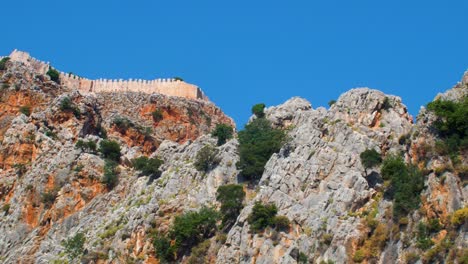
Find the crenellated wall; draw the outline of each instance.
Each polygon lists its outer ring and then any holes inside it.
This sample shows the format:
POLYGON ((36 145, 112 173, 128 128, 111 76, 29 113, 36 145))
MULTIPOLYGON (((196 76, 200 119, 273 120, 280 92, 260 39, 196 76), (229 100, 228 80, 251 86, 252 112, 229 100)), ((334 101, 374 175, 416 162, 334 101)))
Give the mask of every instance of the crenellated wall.
MULTIPOLYGON (((91 80, 68 73, 60 72, 60 83, 65 86, 70 88, 77 89, 84 93, 118 92, 129 92, 158 93, 171 96, 186 97, 184 98, 194 99, 209 100, 204 94, 198 86, 174 79, 166 79, 144 80, 139 79, 121 80, 111 80, 105 79, 91 80)), ((46 74, 50 67, 49 63, 42 62, 31 57, 28 53, 16 50, 14 50, 10 55, 11 61, 18 61, 28 65, 41 74, 46 74)))

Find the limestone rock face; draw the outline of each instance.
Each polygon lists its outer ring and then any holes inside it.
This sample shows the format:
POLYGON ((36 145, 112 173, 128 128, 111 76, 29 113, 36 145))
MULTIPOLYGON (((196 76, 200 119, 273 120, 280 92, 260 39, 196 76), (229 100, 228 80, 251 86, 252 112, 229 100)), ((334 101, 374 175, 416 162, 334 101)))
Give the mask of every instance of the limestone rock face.
POLYGON ((310 103, 296 97, 282 105, 265 110, 268 119, 280 127, 294 126, 288 135, 292 138, 278 154, 274 154, 265 167, 258 194, 244 209, 239 217, 237 225, 229 232, 227 243, 219 252, 217 263, 295 263, 297 259, 297 251, 314 257, 316 261, 331 260, 341 263, 347 262, 355 244, 361 235, 360 219, 348 214, 364 206, 374 195, 379 184, 371 181, 360 162, 359 154, 367 149, 375 149, 381 152, 401 149, 397 141, 400 136, 410 131, 412 122, 399 98, 385 95, 378 91, 365 88, 352 90, 342 95, 329 111, 321 108, 315 110, 310 108, 310 103), (256 200, 268 203, 273 203, 278 206, 279 215, 284 215, 293 221, 291 230, 277 234, 266 233, 262 235, 249 233, 249 226, 246 220, 253 204, 256 200), (386 110, 382 107, 386 97, 390 99, 392 106, 386 110), (384 128, 378 125, 383 122, 388 123, 384 128))
POLYGON ((87 94, 59 85, 26 64, 16 61, 9 61, 5 71, 0 71, 0 124, 0 207, 5 208, 0 214, 0 259, 2 263, 46 263, 65 260, 63 242, 81 231, 86 237, 84 261, 88 263, 105 262, 128 263, 140 258, 150 262, 155 260, 151 234, 156 230, 167 231, 174 217, 182 212, 216 205, 216 190, 220 185, 237 182, 237 142, 232 140, 217 148, 220 162, 215 168, 205 173, 197 171, 194 166, 196 154, 205 144, 216 146, 216 139, 208 135, 217 124, 224 123, 234 126, 234 122, 211 102, 156 94, 130 93, 103 93, 87 94), (106 133, 108 140, 117 141, 121 147, 122 159, 117 169, 119 177, 117 186, 110 191, 103 182, 105 160, 95 151, 84 151, 74 146, 78 140, 91 141, 99 145, 106 133), (142 155, 161 158, 164 162, 160 178, 152 179, 131 168, 131 160, 142 155), (159 111, 162 116, 153 117, 154 111, 159 111), (125 125, 121 125, 115 120, 124 120, 125 125), (64 99, 69 100, 68 106, 64 106, 64 99))

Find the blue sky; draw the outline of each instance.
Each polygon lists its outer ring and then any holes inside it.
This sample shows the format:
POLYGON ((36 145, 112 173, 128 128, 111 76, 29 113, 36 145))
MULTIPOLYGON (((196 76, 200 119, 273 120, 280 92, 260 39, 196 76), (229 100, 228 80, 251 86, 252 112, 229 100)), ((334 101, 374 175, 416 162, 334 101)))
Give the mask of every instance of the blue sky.
POLYGON ((439 92, 446 90, 457 82, 468 67, 467 0, 437 1, 380 1, 370 0, 314 1, 308 0, 288 1, 264 0, 252 1, 177 0, 171 1, 133 1, 105 0, 57 1, 15 0, 2 3, 2 37, 0 41, 0 54, 7 55, 15 48, 28 51, 36 58, 51 62, 56 68, 90 78, 134 78, 149 79, 179 76, 201 87, 207 95, 242 127, 247 120, 253 104, 263 102, 269 106, 279 104, 293 96, 300 96, 309 100, 314 107, 323 106, 351 88, 367 86, 400 96, 413 115, 439 92))

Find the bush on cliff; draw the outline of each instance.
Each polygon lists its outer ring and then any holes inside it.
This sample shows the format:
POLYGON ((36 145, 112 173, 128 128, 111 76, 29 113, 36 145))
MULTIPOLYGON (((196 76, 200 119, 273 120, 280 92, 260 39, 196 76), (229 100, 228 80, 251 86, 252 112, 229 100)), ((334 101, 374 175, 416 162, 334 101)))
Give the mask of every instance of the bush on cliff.
POLYGON ((424 181, 421 172, 415 167, 406 165, 401 157, 391 155, 384 160, 381 170, 382 178, 390 181, 390 185, 386 192, 394 201, 393 210, 394 220, 398 221, 399 218, 406 215, 419 206, 420 200, 420 193, 424 186, 424 181))
POLYGON ((432 124, 442 138, 443 139, 439 144, 439 148, 443 148, 447 154, 449 154, 453 161, 461 150, 468 149, 468 140, 467 136, 468 132, 468 96, 465 96, 460 102, 444 101, 439 99, 432 102, 427 105, 427 110, 434 112, 438 119, 432 124))
POLYGON ((236 164, 238 169, 242 171, 239 174, 248 180, 256 180, 261 178, 265 165, 273 153, 277 153, 285 142, 286 136, 285 132, 279 129, 274 129, 269 121, 263 118, 258 118, 245 126, 245 129, 239 132, 239 149, 240 161, 236 164))
POLYGON ((95 142, 90 140, 86 141, 80 139, 76 141, 75 147, 81 149, 83 152, 94 153, 96 152, 97 146, 95 142))
POLYGON ((233 128, 230 126, 226 124, 217 124, 215 128, 211 134, 212 136, 217 137, 217 145, 220 146, 226 143, 226 141, 232 138, 233 136, 233 128))
POLYGON ((48 72, 46 73, 50 78, 53 81, 57 83, 59 83, 59 79, 60 75, 58 71, 52 68, 49 68, 48 72))
POLYGON ((197 170, 201 172, 207 172, 213 169, 214 168, 219 164, 220 160, 218 157, 218 152, 216 148, 210 145, 206 145, 200 149, 196 155, 194 165, 197 170))
POLYGON ((259 118, 263 118, 265 116, 264 111, 265 105, 264 103, 260 103, 255 105, 252 107, 252 113, 259 118))
POLYGON ((375 166, 379 165, 382 161, 381 155, 374 149, 366 149, 365 151, 360 154, 361 163, 366 170, 369 168, 375 167, 375 166))
POLYGON ((71 261, 77 259, 83 254, 84 250, 84 244, 86 240, 86 238, 84 234, 80 232, 79 233, 63 242, 63 246, 65 247, 65 252, 70 260, 71 261))
POLYGON ((81 113, 79 109, 72 101, 69 97, 66 97, 62 99, 59 106, 60 110, 64 112, 72 112, 78 119, 81 115, 81 113))
POLYGON ((161 172, 159 169, 163 162, 161 159, 157 158, 149 158, 145 156, 144 156, 137 158, 132 161, 132 164, 135 169, 140 171, 142 175, 146 176, 150 176, 154 178, 159 178, 160 174, 161 176, 161 172))
POLYGON ((155 123, 156 122, 160 122, 163 118, 163 113, 161 109, 156 109, 156 110, 152 112, 152 117, 155 123))
POLYGON ((250 230, 254 232, 259 232, 263 231, 266 227, 275 225, 275 217, 278 210, 275 204, 269 204, 265 205, 258 201, 254 205, 250 214, 247 219, 250 226, 250 230))
POLYGON ((110 190, 111 190, 117 185, 118 181, 118 171, 117 169, 118 163, 112 160, 106 159, 108 160, 105 160, 104 170, 104 174, 102 179, 102 183, 105 184, 109 191, 110 190))
POLYGON ((216 200, 221 203, 220 212, 222 216, 222 225, 224 230, 228 230, 233 225, 241 211, 243 207, 243 202, 245 198, 245 192, 242 185, 234 184, 229 184, 227 185, 223 185, 218 188, 217 193, 216 200))
POLYGON ((0 70, 2 71, 6 69, 6 63, 11 59, 8 57, 6 57, 0 60, 0 70))
POLYGON ((178 258, 189 253, 194 246, 211 237, 216 233, 217 228, 216 224, 219 218, 218 214, 213 208, 202 207, 199 211, 187 212, 181 215, 175 217, 173 224, 167 235, 157 234, 152 241, 158 258, 164 262, 171 262, 176 260, 176 254, 178 258))
POLYGON ((99 151, 103 158, 112 160, 113 161, 118 162, 120 161, 121 151, 120 145, 115 141, 107 140, 103 140, 100 142, 99 151))

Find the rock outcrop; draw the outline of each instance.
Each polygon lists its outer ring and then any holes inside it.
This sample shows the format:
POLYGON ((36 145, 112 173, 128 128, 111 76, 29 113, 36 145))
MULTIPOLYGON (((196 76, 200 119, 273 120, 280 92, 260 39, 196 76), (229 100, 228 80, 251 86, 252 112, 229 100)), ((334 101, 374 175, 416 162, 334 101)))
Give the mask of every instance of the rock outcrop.
MULTIPOLYGON (((28 63, 18 59, 6 62, 5 69, 0 70, 0 220, 0 262, 9 263, 162 263, 153 244, 156 235, 168 233, 177 215, 204 207, 220 208, 216 198, 219 186, 240 182, 246 192, 245 205, 233 226, 219 231, 217 236, 208 238, 204 249, 177 256, 177 262, 192 263, 466 263, 468 242, 466 215, 454 223, 454 216, 466 207, 468 197, 466 148, 453 157, 436 149, 443 138, 433 126, 439 117, 423 107, 414 124, 401 98, 367 88, 357 88, 342 94, 328 110, 322 107, 314 109, 306 99, 295 97, 280 105, 265 109, 265 116, 275 128, 285 130, 288 139, 279 152, 270 156, 259 182, 241 183, 236 164, 240 160, 236 135, 220 147, 211 133, 218 123, 234 126, 234 122, 212 103, 206 100, 167 96, 159 93, 119 92, 87 93, 50 80, 40 62, 28 63), (423 188, 419 208, 398 219, 391 214, 396 202, 388 195, 390 181, 383 179, 380 167, 364 168, 359 154, 370 148, 385 158, 396 154, 420 171, 424 180, 423 188), (261 232, 252 232, 248 220, 256 201, 277 205, 279 215, 287 217, 290 222, 289 228, 281 229, 270 227, 261 232), (107 162, 91 145, 97 146, 106 139, 118 142, 122 154, 114 172, 119 178, 113 189, 106 184, 107 162), (159 176, 144 176, 132 166, 132 160, 142 156, 162 159, 159 176), (216 165, 205 172, 197 170, 195 165, 198 153, 208 144, 217 152, 216 165), (70 258, 64 242, 82 233, 86 239, 78 258, 70 258), (76 146, 79 141, 91 143, 88 147, 76 146), (193 255, 203 256, 202 262, 193 255)), ((468 74, 459 84, 435 98, 462 103, 468 94, 468 74)))

